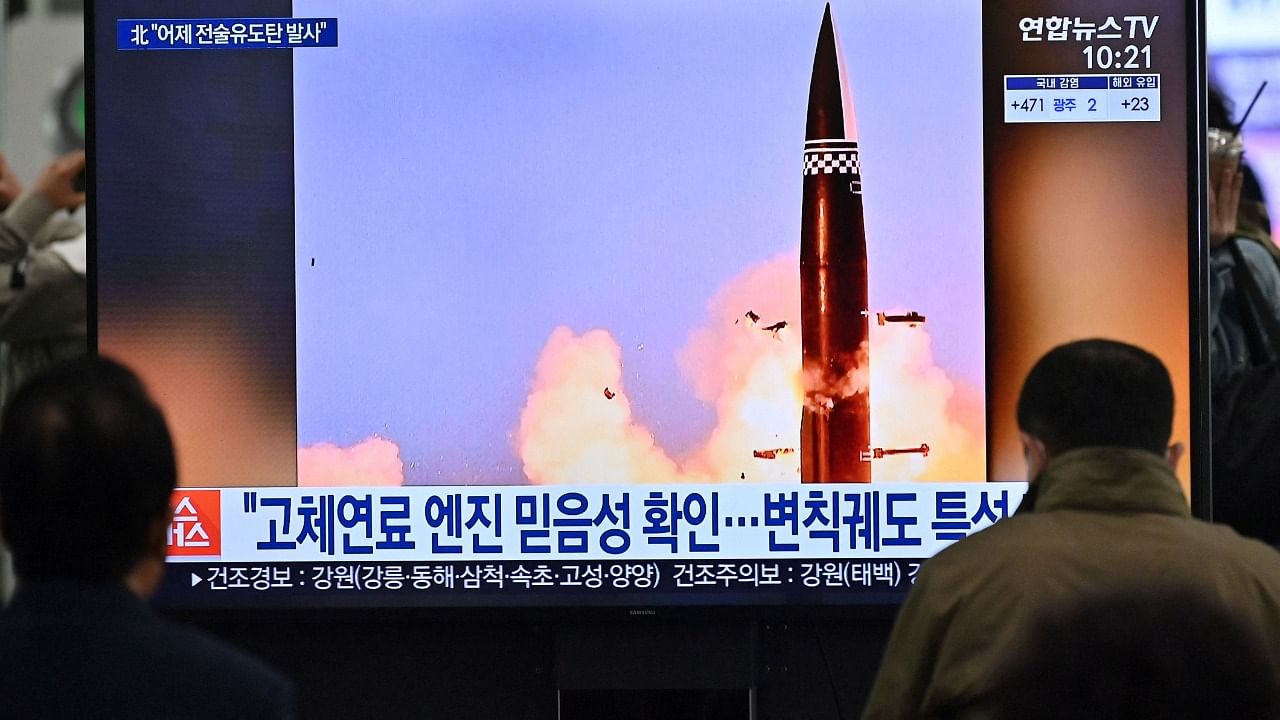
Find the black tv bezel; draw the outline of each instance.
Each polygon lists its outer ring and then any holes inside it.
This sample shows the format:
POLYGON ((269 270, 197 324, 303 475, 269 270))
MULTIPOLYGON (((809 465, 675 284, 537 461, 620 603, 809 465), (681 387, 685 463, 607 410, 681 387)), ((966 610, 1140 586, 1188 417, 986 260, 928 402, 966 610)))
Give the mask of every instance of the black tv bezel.
MULTIPOLYGON (((485 605, 419 606, 246 608, 242 607, 164 607, 166 614, 200 623, 270 624, 286 620, 300 623, 367 622, 370 618, 392 616, 399 620, 429 619, 433 621, 476 618, 481 613, 487 620, 541 623, 570 619, 584 622, 625 619, 640 621, 667 618, 758 621, 775 617, 819 620, 832 618, 882 620, 897 614, 898 602, 855 602, 824 604, 629 604, 607 605, 573 604, 502 606, 485 605)), ((1187 194, 1189 325, 1191 452, 1190 504, 1194 516, 1212 521, 1211 414, 1209 356, 1207 169, 1205 92, 1207 77, 1203 0, 1186 0, 1184 6, 1186 35, 1184 44, 1186 48, 1187 194)), ((86 100, 87 206, 87 241, 89 268, 87 277, 88 345, 90 352, 98 351, 97 212, 97 156, 96 15, 94 2, 85 3, 84 72, 86 100)))
POLYGON ((1187 151, 1188 273, 1190 305, 1190 357, 1191 465, 1190 503, 1193 515, 1207 521, 1213 520, 1212 435, 1209 333, 1209 238, 1207 203, 1207 56, 1205 44, 1204 0, 1187 0, 1185 4, 1186 22, 1186 82, 1187 86, 1186 111, 1188 136, 1187 151))

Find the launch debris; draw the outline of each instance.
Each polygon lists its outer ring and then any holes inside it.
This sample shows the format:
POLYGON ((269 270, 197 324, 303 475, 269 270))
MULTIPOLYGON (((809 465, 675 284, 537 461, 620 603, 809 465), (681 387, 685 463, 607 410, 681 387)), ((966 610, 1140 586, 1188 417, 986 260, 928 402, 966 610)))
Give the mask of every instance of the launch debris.
POLYGON ((876 313, 878 325, 883 326, 887 323, 904 323, 913 328, 926 322, 926 317, 915 311, 911 311, 905 314, 888 314, 881 312, 876 313))
POLYGON ((928 444, 922 443, 918 448, 901 448, 897 449, 891 448, 874 448, 869 451, 864 452, 863 456, 865 460, 882 459, 888 456, 911 454, 918 454, 927 458, 931 449, 928 444))

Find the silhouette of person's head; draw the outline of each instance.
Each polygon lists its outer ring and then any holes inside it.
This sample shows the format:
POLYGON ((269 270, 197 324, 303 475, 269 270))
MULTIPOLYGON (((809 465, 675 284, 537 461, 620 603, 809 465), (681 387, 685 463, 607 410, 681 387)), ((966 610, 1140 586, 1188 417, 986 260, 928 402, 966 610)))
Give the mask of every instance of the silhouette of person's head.
POLYGON ((1181 455, 1181 446, 1169 447, 1174 409, 1173 388, 1169 373, 1159 358, 1140 348, 1113 340, 1094 339, 1074 342, 1054 348, 1034 365, 1023 385, 1017 406, 1017 419, 1033 479, 1053 457, 1079 448, 1105 446, 1142 450, 1166 457, 1173 465, 1181 455))
POLYGON ((126 582, 140 595, 153 591, 162 571, 172 492, 176 482, 176 466, 172 442, 161 411, 152 401, 138 378, 127 368, 111 360, 90 356, 60 364, 31 379, 13 398, 0 421, 0 530, 11 549, 19 580, 66 579, 93 582, 126 582))

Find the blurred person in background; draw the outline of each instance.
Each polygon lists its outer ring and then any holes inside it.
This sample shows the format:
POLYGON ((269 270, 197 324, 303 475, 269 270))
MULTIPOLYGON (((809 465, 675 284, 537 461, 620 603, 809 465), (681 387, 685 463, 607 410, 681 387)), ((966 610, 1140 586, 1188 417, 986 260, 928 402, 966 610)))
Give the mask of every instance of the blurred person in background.
POLYGON ((1210 236, 1209 283, 1210 370, 1212 405, 1212 439, 1213 517, 1245 535, 1280 545, 1280 480, 1274 472, 1280 460, 1280 356, 1280 252, 1270 234, 1270 223, 1261 189, 1245 160, 1239 125, 1233 120, 1229 103, 1212 85, 1208 96, 1209 222, 1210 236))
MULTIPOLYGON (((1211 146, 1208 185, 1210 193, 1210 342, 1210 373, 1214 387, 1224 388, 1249 369, 1266 361, 1249 343, 1242 297, 1235 278, 1235 260, 1228 246, 1228 240, 1245 241, 1236 243, 1272 315, 1280 319, 1280 252, 1271 240, 1271 224, 1262 195, 1262 189, 1240 153, 1243 146, 1216 148, 1211 146)), ((1233 135, 1235 128, 1228 101, 1212 86, 1208 98, 1208 120, 1211 130, 1233 135)))
MULTIPOLYGON (((0 299, 0 410, 26 378, 60 359, 81 355, 87 351, 87 249, 83 213, 64 212, 84 205, 85 195, 74 187, 73 179, 85 169, 84 152, 74 152, 52 161, 27 191, 0 153, 0 264, 0 299)), ((0 541, 0 603, 12 592, 12 574, 7 552, 0 541)))
MULTIPOLYGON (((1210 304, 1211 375, 1214 387, 1225 388, 1251 367, 1266 362, 1267 358, 1253 357, 1259 353, 1250 348, 1242 297, 1234 275, 1235 261, 1226 241, 1236 239, 1240 251, 1264 298, 1267 308, 1274 317, 1280 318, 1280 252, 1270 236, 1270 222, 1260 185, 1242 155, 1242 144, 1232 147, 1210 148, 1210 304)), ((1211 85, 1208 98, 1208 120, 1211 130, 1234 136, 1236 130, 1228 101, 1211 85)))
POLYGON ((76 188, 75 179, 85 171, 85 152, 75 151, 52 161, 26 191, 0 155, 0 261, 11 264, 8 274, 0 274, 0 408, 27 378, 59 360, 84 354, 87 349, 87 248, 83 215, 70 213, 85 204, 85 193, 76 188))

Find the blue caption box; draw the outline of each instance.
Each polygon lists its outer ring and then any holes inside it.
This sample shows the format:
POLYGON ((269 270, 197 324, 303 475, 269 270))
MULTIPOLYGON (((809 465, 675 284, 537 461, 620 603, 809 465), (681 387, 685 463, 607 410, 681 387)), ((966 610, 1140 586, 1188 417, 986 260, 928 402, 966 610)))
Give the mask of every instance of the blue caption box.
POLYGON ((1130 75, 1115 75, 1110 77, 1110 88, 1115 89, 1159 89, 1159 75, 1130 75))
POLYGON ((1107 85, 1107 76, 1080 76, 1012 76, 1006 77, 1006 90, 1105 89, 1107 85))
POLYGON ((117 19, 117 49, 124 51, 283 49, 310 47, 336 47, 338 42, 338 23, 336 18, 183 18, 179 19, 117 19))

